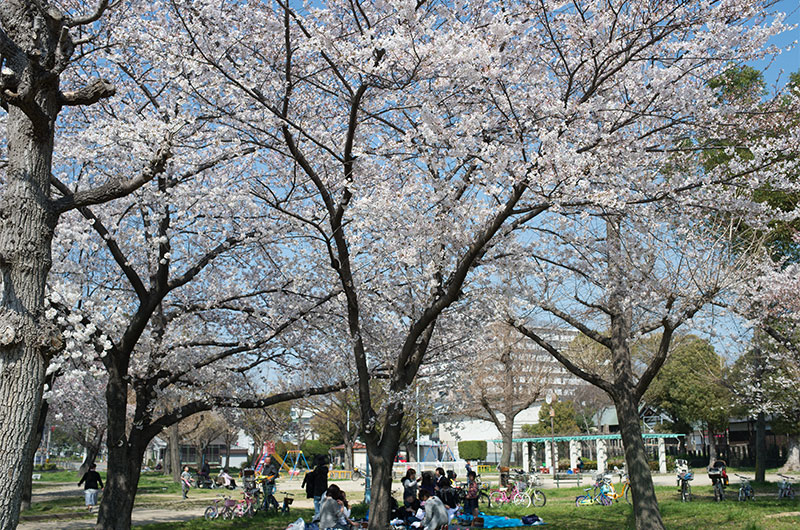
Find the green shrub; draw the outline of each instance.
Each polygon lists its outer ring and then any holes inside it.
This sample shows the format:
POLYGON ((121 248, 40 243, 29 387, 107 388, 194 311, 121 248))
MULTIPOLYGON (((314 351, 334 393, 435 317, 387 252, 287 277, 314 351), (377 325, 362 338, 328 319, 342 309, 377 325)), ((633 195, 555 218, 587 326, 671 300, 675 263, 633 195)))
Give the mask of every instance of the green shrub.
POLYGON ((460 457, 465 460, 485 460, 487 455, 487 442, 484 440, 474 440, 470 441, 464 441, 458 442, 458 449, 460 457))
POLYGON ((319 455, 327 456, 330 448, 327 444, 322 443, 318 440, 307 440, 301 445, 301 449, 303 452, 305 457, 310 465, 312 465, 313 458, 319 455))

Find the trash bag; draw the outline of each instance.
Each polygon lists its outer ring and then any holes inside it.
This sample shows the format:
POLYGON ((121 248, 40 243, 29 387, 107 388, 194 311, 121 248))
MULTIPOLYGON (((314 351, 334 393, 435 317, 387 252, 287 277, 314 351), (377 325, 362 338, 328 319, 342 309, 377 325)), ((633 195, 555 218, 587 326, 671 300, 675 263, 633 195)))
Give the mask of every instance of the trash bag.
POLYGON ((540 517, 539 517, 535 514, 529 514, 531 515, 523 516, 521 519, 523 523, 527 525, 531 525, 536 523, 542 521, 540 517))
POLYGON ((286 529, 287 530, 306 530, 306 525, 303 519, 302 518, 298 518, 295 522, 291 523, 286 529))

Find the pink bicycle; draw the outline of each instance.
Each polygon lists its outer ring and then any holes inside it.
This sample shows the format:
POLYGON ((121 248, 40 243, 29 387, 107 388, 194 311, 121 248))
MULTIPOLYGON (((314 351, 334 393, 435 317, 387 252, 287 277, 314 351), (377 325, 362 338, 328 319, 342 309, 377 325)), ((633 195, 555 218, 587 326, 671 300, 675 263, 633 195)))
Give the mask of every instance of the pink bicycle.
POLYGON ((528 506, 531 502, 529 497, 522 491, 520 489, 516 483, 514 483, 507 488, 495 490, 490 493, 490 507, 492 503, 502 504, 511 503, 517 506, 528 506))

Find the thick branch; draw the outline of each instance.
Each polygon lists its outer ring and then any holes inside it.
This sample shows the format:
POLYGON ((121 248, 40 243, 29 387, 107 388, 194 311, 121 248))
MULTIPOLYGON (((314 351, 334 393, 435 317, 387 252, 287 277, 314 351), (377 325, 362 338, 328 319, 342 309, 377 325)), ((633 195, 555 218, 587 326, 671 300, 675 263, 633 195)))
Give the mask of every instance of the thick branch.
POLYGON ((301 389, 274 394, 266 398, 251 400, 239 400, 232 398, 213 397, 202 401, 197 401, 181 406, 153 422, 149 430, 154 436, 167 427, 185 418, 197 413, 221 407, 239 408, 248 409, 264 408, 281 403, 311 396, 333 393, 347 388, 348 384, 344 381, 328 385, 301 389))
POLYGON ((59 99, 61 105, 68 106, 91 105, 101 100, 114 96, 116 93, 116 87, 109 81, 102 79, 95 79, 90 84, 73 91, 62 92, 59 99))
POLYGON ((128 195, 151 180, 157 175, 165 171, 167 162, 172 155, 171 148, 171 138, 168 138, 150 161, 148 165, 138 176, 125 180, 119 179, 85 191, 79 191, 74 194, 67 195, 55 201, 53 205, 56 212, 60 214, 73 209, 107 202, 128 195))

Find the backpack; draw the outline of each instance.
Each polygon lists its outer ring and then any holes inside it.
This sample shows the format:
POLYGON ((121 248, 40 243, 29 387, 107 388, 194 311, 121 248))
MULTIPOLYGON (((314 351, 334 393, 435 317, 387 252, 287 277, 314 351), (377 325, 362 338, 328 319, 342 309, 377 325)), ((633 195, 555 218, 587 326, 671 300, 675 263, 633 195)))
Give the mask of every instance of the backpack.
POLYGON ((535 514, 529 514, 531 515, 523 516, 521 519, 522 523, 527 525, 531 525, 538 522, 542 521, 540 517, 539 517, 535 514))

